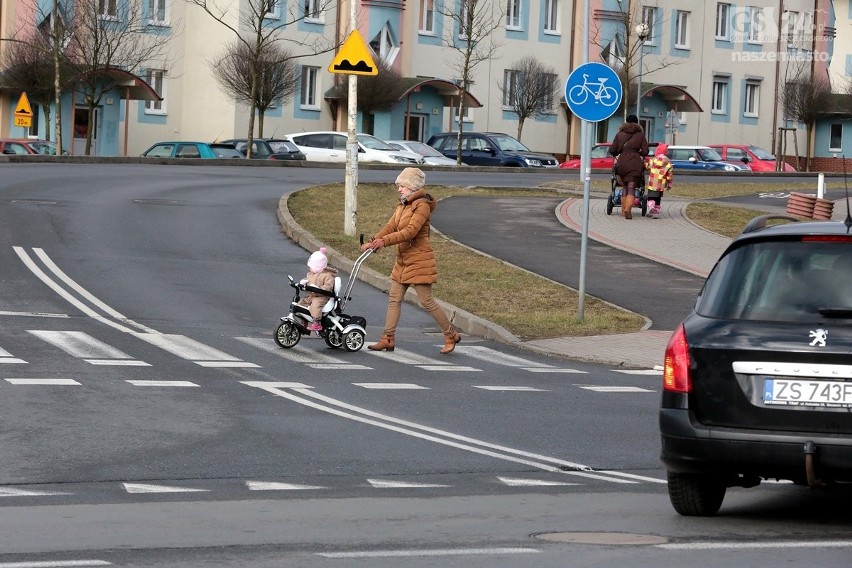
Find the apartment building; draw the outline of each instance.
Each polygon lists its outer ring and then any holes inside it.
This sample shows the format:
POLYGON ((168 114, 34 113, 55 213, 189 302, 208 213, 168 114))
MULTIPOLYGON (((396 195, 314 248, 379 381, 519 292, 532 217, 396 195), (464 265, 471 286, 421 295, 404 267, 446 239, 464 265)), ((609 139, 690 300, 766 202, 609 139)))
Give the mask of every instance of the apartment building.
MULTIPOLYGON (((773 149, 781 127, 801 129, 785 120, 780 100, 787 82, 827 75, 833 47, 834 3, 829 0, 748 0, 740 3, 696 0, 590 0, 589 61, 603 61, 619 71, 625 81, 625 108, 597 126, 596 138, 609 141, 626 113, 636 111, 651 140, 684 143, 750 143, 773 149), (639 23, 648 26, 644 40, 636 36, 639 23)), ((481 22, 489 27, 488 55, 471 68, 469 83, 462 87, 458 46, 465 35, 454 16, 464 4, 434 0, 357 0, 357 28, 376 54, 374 58, 401 75, 406 88, 396 105, 374 111, 368 121, 359 113, 359 129, 368 126, 378 137, 427 139, 434 133, 459 128, 459 96, 469 102, 463 129, 517 133, 518 119, 506 103, 511 84, 519 79, 514 67, 524 56, 533 56, 552 69, 556 85, 563 86, 572 69, 581 64, 584 2, 577 0, 491 0, 481 22)), ((260 0, 219 0, 214 9, 225 16, 220 23, 194 3, 181 0, 149 0, 143 4, 157 33, 168 40, 165 55, 134 70, 137 86, 148 85, 163 97, 159 101, 140 93, 135 101, 120 89, 101 103, 97 129, 116 129, 116 135, 100 131, 98 154, 119 155, 125 153, 136 156, 153 142, 166 139, 211 140, 246 136, 249 120, 249 107, 228 97, 216 82, 211 65, 234 38, 234 29, 250 32, 242 20, 260 0)), ((281 0, 264 17, 263 29, 275 28, 297 57, 298 86, 292 98, 270 108, 264 116, 263 136, 346 128, 346 108, 339 97, 346 76, 328 72, 334 51, 313 54, 305 46, 318 37, 329 43, 348 36, 350 4, 281 0)), ((522 141, 533 149, 561 155, 579 153, 579 121, 569 113, 560 87, 557 100, 543 102, 542 111, 524 122, 522 141)), ((12 109, 18 95, 12 85, 4 85, 0 115, 0 134, 9 135, 12 109)), ((79 113, 81 102, 68 93, 63 116, 79 113)), ((32 134, 44 136, 52 130, 42 123, 32 134)), ((8 38, 12 29, 3 19, 0 30, 8 38)), ((24 0, 3 3, 4 13, 14 4, 22 7, 24 0)), ((100 3, 120 11, 121 1, 100 3)), ((74 120, 64 119, 70 137, 74 120)))

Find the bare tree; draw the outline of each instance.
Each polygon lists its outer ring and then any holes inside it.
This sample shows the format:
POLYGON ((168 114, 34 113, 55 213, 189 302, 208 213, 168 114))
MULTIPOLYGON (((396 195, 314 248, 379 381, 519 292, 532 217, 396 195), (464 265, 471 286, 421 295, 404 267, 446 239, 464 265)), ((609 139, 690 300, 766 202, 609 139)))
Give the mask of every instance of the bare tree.
POLYGON ((285 104, 292 98, 297 86, 296 67, 293 54, 281 44, 272 43, 264 44, 261 52, 256 59, 245 43, 234 41, 225 48, 224 54, 212 64, 213 73, 223 91, 235 100, 247 104, 252 110, 256 109, 258 114, 258 135, 263 138, 265 113, 272 105, 285 104), (252 76, 257 76, 257 88, 252 100, 252 76))
POLYGON ((442 40, 445 46, 457 52, 457 59, 447 64, 459 73, 458 82, 461 96, 459 98, 459 123, 457 143, 457 163, 461 166, 461 144, 463 128, 463 120, 466 110, 466 99, 464 95, 472 83, 472 72, 479 63, 492 59, 499 44, 494 37, 493 32, 502 26, 504 13, 499 2, 493 2, 486 0, 460 0, 460 3, 446 2, 440 5, 436 4, 436 10, 446 18, 449 23, 447 35, 442 40))
MULTIPOLYGON (((380 58, 374 58, 378 73, 372 76, 366 75, 357 77, 357 103, 363 117, 362 131, 369 134, 374 134, 374 111, 388 109, 398 102, 405 90, 406 86, 400 74, 380 58)), ((340 94, 340 105, 346 105, 348 101, 348 89, 345 82, 341 82, 335 87, 335 91, 340 94)))
POLYGON ((811 136, 817 120, 823 116, 826 110, 832 104, 832 94, 830 82, 827 78, 821 75, 810 77, 810 73, 799 73, 795 78, 784 83, 779 92, 784 109, 785 117, 804 124, 806 129, 806 165, 805 170, 810 172, 812 150, 811 141, 811 136))
POLYGON ((505 71, 504 82, 499 88, 503 96, 503 105, 517 115, 518 120, 517 139, 521 140, 523 127, 525 120, 537 116, 552 113, 559 95, 559 88, 556 70, 543 64, 535 56, 529 55, 519 60, 512 68, 505 71))
POLYGON ((109 13, 111 3, 98 0, 75 0, 71 22, 72 33, 68 48, 69 58, 76 67, 77 74, 72 80, 72 87, 82 95, 89 111, 85 149, 85 154, 89 155, 91 151, 95 111, 104 95, 119 87, 122 80, 115 78, 111 71, 118 69, 136 74, 144 64, 157 60, 163 60, 170 37, 156 33, 149 19, 143 12, 142 0, 125 0, 119 9, 116 5, 114 14, 109 13))
MULTIPOLYGON (((338 48, 337 38, 329 39, 320 34, 308 32, 297 33, 295 24, 306 19, 318 19, 331 12, 336 5, 332 0, 306 0, 289 4, 290 8, 285 11, 287 4, 281 0, 248 0, 236 3, 230 0, 186 0, 192 4, 198 6, 217 22, 233 33, 235 42, 243 45, 245 52, 251 63, 249 67, 250 89, 248 101, 257 101, 261 83, 259 63, 269 51, 269 45, 287 42, 299 47, 301 53, 289 55, 291 59, 328 52, 338 48)), ((247 146, 248 157, 250 157, 255 127, 255 106, 252 105, 248 123, 247 146)))
MULTIPOLYGON (((51 113, 51 105, 55 99, 55 67, 52 55, 52 39, 39 30, 33 30, 29 35, 20 40, 12 42, 3 52, 2 69, 5 82, 18 88, 27 93, 29 100, 41 107, 46 129, 50 123, 51 113)), ((60 57, 60 85, 72 72, 66 58, 60 57)))
MULTIPOLYGON (((590 31, 591 42, 599 47, 603 61, 616 72, 623 87, 622 112, 625 118, 630 112, 629 103, 641 95, 641 86, 637 85, 640 75, 643 80, 660 70, 681 63, 681 60, 660 56, 644 58, 640 55, 645 42, 659 40, 656 36, 662 22, 647 22, 643 20, 642 6, 637 2, 619 3, 619 11, 609 13, 609 21, 614 22, 616 26, 608 26, 607 30, 615 30, 614 36, 604 35, 602 26, 590 31), (635 27, 643 23, 649 26, 649 36, 643 41, 636 35, 635 27), (640 60, 643 68, 639 70, 640 60)), ((655 10, 654 15, 659 14, 662 10, 655 10)))

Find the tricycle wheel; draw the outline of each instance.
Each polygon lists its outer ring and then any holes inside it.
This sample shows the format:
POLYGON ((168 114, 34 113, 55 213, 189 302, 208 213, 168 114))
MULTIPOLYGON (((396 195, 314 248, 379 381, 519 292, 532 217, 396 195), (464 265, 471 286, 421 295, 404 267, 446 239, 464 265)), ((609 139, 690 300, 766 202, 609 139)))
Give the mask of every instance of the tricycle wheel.
POLYGON ((343 336, 343 344, 346 351, 355 352, 359 350, 364 346, 365 334, 361 329, 352 329, 343 336))
POLYGON ((299 342, 301 335, 296 325, 290 321, 283 321, 278 327, 274 335, 275 340, 278 345, 284 348, 290 348, 295 346, 299 342))
POLYGON ((343 339, 341 331, 335 328, 333 328, 326 333, 324 338, 326 343, 329 347, 336 348, 340 348, 343 344, 343 339))

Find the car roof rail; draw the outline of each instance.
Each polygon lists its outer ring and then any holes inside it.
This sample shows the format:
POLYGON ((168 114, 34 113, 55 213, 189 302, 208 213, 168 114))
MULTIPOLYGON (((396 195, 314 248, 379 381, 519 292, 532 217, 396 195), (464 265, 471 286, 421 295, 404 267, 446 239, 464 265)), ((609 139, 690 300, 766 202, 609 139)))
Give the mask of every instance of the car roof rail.
POLYGON ((800 222, 801 219, 787 215, 769 214, 763 215, 754 218, 748 222, 741 232, 742 235, 763 229, 773 220, 785 220, 793 222, 800 222))

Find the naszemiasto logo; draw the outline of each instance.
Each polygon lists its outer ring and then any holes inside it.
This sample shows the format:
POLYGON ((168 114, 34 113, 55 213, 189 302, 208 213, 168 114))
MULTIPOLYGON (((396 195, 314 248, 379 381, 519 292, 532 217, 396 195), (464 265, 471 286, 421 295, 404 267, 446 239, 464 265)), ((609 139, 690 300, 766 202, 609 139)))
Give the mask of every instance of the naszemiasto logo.
POLYGON ((774 44, 780 40, 786 40, 786 47, 794 47, 809 48, 815 39, 827 38, 829 30, 825 27, 828 15, 826 10, 798 11, 786 10, 782 13, 777 7, 732 7, 722 8, 720 3, 716 16, 716 37, 734 42, 744 42, 757 44, 764 43, 774 44), (729 28, 725 23, 725 16, 728 16, 729 28))

